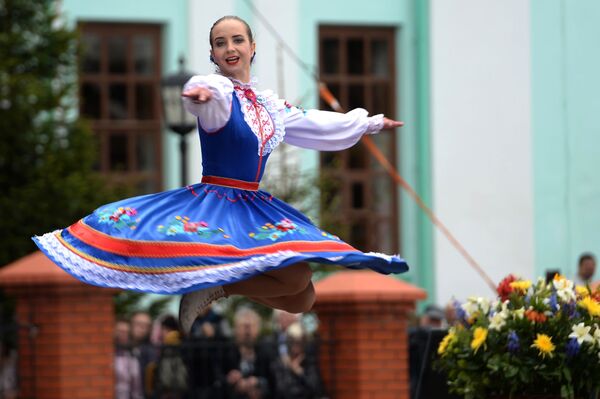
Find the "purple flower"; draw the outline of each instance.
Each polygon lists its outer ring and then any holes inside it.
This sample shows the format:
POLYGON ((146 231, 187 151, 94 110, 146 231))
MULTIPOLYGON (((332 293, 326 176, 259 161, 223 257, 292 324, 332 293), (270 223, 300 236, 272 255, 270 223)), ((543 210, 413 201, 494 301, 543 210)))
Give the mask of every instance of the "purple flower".
POLYGON ((572 357, 577 355, 580 349, 580 345, 577 340, 576 338, 572 338, 567 342, 566 347, 566 351, 567 357, 572 357))
POLYGON ((511 331, 508 335, 508 339, 507 348, 511 353, 515 353, 519 350, 520 346, 520 344, 518 336, 515 331, 511 331))
POLYGON ((574 314, 576 311, 576 307, 575 303, 567 303, 562 305, 562 310, 569 318, 573 318, 574 314))
POLYGON ((464 324, 466 323, 466 313, 462 307, 460 302, 456 300, 454 300, 453 305, 454 307, 457 320, 464 324))

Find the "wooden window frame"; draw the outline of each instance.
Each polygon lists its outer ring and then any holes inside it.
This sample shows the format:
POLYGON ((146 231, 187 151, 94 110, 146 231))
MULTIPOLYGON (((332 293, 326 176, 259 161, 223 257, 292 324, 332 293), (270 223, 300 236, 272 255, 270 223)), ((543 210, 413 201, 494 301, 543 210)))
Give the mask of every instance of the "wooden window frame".
MULTIPOLYGON (((334 93, 343 108, 347 111, 358 105, 370 111, 371 115, 384 112, 387 117, 393 118, 397 106, 396 101, 395 28, 385 27, 321 25, 319 29, 319 67, 321 80, 331 88, 337 87, 334 93), (371 42, 378 39, 387 42, 387 76, 378 76, 372 73, 371 42), (348 40, 363 40, 364 57, 361 74, 351 74, 349 70, 347 44, 348 40), (333 74, 325 64, 324 43, 328 39, 339 39, 339 70, 333 74), (385 110, 375 109, 373 102, 373 89, 376 85, 384 85, 388 87, 387 106, 385 110), (352 84, 364 86, 363 104, 350 104, 349 89, 352 84)), ((365 241, 361 243, 353 242, 349 229, 345 230, 350 243, 365 251, 386 251, 399 252, 400 232, 398 220, 399 205, 399 195, 394 182, 381 167, 377 167, 365 147, 358 144, 353 148, 336 153, 321 153, 320 160, 321 172, 338 179, 340 207, 339 212, 341 223, 350 224, 364 219, 365 241), (389 179, 390 195, 389 217, 375 211, 374 205, 376 200, 373 183, 375 177, 381 178, 384 174, 389 179), (379 244, 381 240, 376 227, 382 220, 389 225, 390 247, 382 248, 379 244), (359 208, 353 207, 353 184, 359 182, 363 188, 363 206, 359 208), (363 168, 350 168, 350 155, 366 157, 363 168), (340 168, 327 168, 327 157, 336 157, 340 168)), ((387 149, 390 162, 395 166, 397 154, 395 131, 382 131, 379 135, 390 135, 391 148, 387 149)), ((321 100, 321 109, 330 108, 321 100)))
POLYGON ((83 85, 90 82, 100 87, 100 118, 95 118, 83 115, 88 120, 99 141, 100 154, 98 167, 99 171, 109 176, 112 181, 129 184, 137 187, 136 193, 148 193, 163 190, 162 139, 162 117, 160 84, 162 77, 162 28, 161 24, 79 21, 78 28, 82 37, 86 34, 92 34, 100 37, 100 71, 96 73, 84 72, 81 67, 78 74, 80 93, 80 112, 83 112, 83 85), (152 37, 154 55, 151 74, 140 74, 135 72, 133 45, 133 39, 137 34, 152 37), (108 37, 126 37, 126 53, 127 72, 119 74, 109 72, 108 37), (109 95, 110 85, 115 83, 124 84, 127 88, 127 116, 123 119, 111 119, 109 113, 110 100, 109 95), (127 135, 126 162, 125 170, 114 170, 110 160, 110 136, 122 134, 127 135), (153 85, 154 95, 152 101, 149 119, 137 119, 136 88, 140 84, 153 85), (139 170, 137 153, 138 137, 149 135, 153 161, 149 170, 139 170), (147 189, 140 188, 146 182, 151 187, 147 189))

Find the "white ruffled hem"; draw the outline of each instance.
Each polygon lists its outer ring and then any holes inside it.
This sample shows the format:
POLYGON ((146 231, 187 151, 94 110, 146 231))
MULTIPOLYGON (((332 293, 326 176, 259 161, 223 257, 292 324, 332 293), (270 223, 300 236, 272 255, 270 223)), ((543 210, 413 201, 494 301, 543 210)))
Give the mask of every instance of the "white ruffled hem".
MULTIPOLYGON (((208 267, 193 271, 186 271, 167 273, 157 273, 151 274, 119 271, 108 268, 82 258, 63 245, 56 236, 60 230, 33 238, 41 250, 57 264, 71 275, 87 283, 99 286, 162 294, 179 294, 200 289, 237 282, 266 271, 284 267, 288 264, 290 259, 294 259, 294 263, 299 261, 320 258, 332 263, 344 260, 345 256, 341 255, 326 257, 300 253, 295 251, 281 251, 272 254, 256 256, 246 260, 235 262, 216 268, 208 267)), ((361 255, 373 258, 380 258, 388 264, 402 258, 379 253, 369 252, 361 255)), ((352 268, 361 268, 361 262, 343 265, 352 268)))
POLYGON ((284 260, 303 255, 293 251, 281 251, 277 253, 256 257, 246 260, 229 264, 219 268, 207 268, 195 271, 190 271, 159 274, 148 274, 119 271, 104 267, 80 257, 62 245, 55 235, 61 230, 35 237, 35 240, 43 251, 56 263, 66 271, 77 278, 91 284, 100 286, 163 294, 178 294, 193 290, 197 285, 203 288, 241 280, 257 273, 263 272, 281 265, 284 260))

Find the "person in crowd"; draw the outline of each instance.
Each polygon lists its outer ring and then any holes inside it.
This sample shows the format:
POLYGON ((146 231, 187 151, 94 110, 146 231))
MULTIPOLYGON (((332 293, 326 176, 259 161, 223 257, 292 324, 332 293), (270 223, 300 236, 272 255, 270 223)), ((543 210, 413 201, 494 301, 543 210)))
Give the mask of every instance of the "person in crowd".
POLYGON ((269 350, 272 352, 272 357, 276 358, 282 355, 286 355, 288 350, 287 337, 287 330, 289 326, 299 321, 301 317, 301 314, 295 314, 284 311, 283 310, 275 309, 272 314, 272 318, 273 332, 262 340, 262 344, 269 350))
POLYGON ((0 339, 0 399, 16 399, 18 394, 17 377, 17 354, 16 350, 10 348, 0 339))
POLYGON ((231 362, 232 352, 228 331, 227 320, 214 310, 212 305, 204 311, 195 321, 189 339, 185 342, 188 368, 190 375, 190 396, 194 399, 220 399, 226 397, 226 373, 235 366, 231 362))
POLYGON ((159 399, 182 399, 188 394, 189 386, 189 372, 184 360, 184 355, 182 352, 182 339, 177 320, 173 315, 166 315, 161 322, 161 330, 162 344, 156 365, 153 369, 152 378, 154 389, 152 393, 154 398, 159 399))
POLYGON ((230 367, 226 375, 226 385, 229 399, 264 399, 271 398, 272 393, 273 377, 271 373, 271 364, 272 360, 269 351, 264 350, 263 346, 259 345, 258 339, 261 329, 261 319, 257 312, 248 307, 242 307, 235 312, 234 319, 234 346, 230 358, 230 367))
POLYGON ((575 285, 586 286, 592 283, 596 268, 596 260, 595 256, 591 253, 584 253, 579 257, 578 264, 577 273, 574 279, 575 285))
POLYGON ((409 328, 409 372, 411 391, 411 397, 414 397, 422 370, 426 354, 428 343, 430 339, 432 330, 440 329, 444 327, 444 321, 445 315, 443 310, 437 305, 430 304, 425 309, 417 321, 416 326, 409 328))
POLYGON ((426 329, 429 328, 440 328, 444 327, 445 321, 445 312, 439 306, 435 305, 428 305, 419 320, 419 326, 426 329))
POLYGON ((272 364, 272 372, 274 377, 275 385, 273 399, 319 399, 324 397, 322 381, 314 356, 307 356, 306 350, 307 346, 307 335, 302 326, 299 322, 294 322, 285 329, 286 345, 286 351, 281 351, 272 364))
POLYGON ((130 318, 131 332, 131 349, 132 353, 138 361, 140 365, 142 384, 144 391, 144 396, 149 398, 149 393, 152 389, 147 380, 147 375, 149 371, 148 366, 157 360, 158 352, 157 347, 150 342, 150 337, 152 325, 152 319, 149 313, 145 311, 135 311, 130 318))
POLYGON ((142 380, 140 366, 138 361, 133 355, 131 351, 131 334, 130 321, 126 319, 118 319, 115 324, 114 334, 115 350, 114 366, 115 376, 115 399, 143 399, 142 380))

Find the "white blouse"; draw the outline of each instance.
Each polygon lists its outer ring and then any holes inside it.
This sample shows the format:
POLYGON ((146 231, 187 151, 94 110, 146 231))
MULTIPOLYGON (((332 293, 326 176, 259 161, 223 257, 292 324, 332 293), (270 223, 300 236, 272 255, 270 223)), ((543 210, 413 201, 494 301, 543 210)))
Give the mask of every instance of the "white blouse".
POLYGON ((261 137, 270 137, 267 141, 259 146, 259 153, 270 153, 282 141, 302 148, 330 151, 346 149, 357 143, 363 134, 376 134, 383 128, 383 114, 369 117, 366 110, 358 108, 346 113, 312 110, 305 111, 296 107, 277 97, 271 90, 259 91, 255 89, 255 82, 244 83, 216 74, 203 76, 193 76, 184 87, 184 91, 200 86, 209 89, 212 93, 211 101, 203 103, 194 103, 188 97, 183 97, 185 109, 198 117, 201 126, 207 133, 216 132, 226 125, 231 115, 232 95, 234 91, 240 102, 244 118, 261 143, 261 137), (252 95, 246 95, 248 88, 254 92, 257 102, 263 107, 256 107, 251 99, 252 95))

